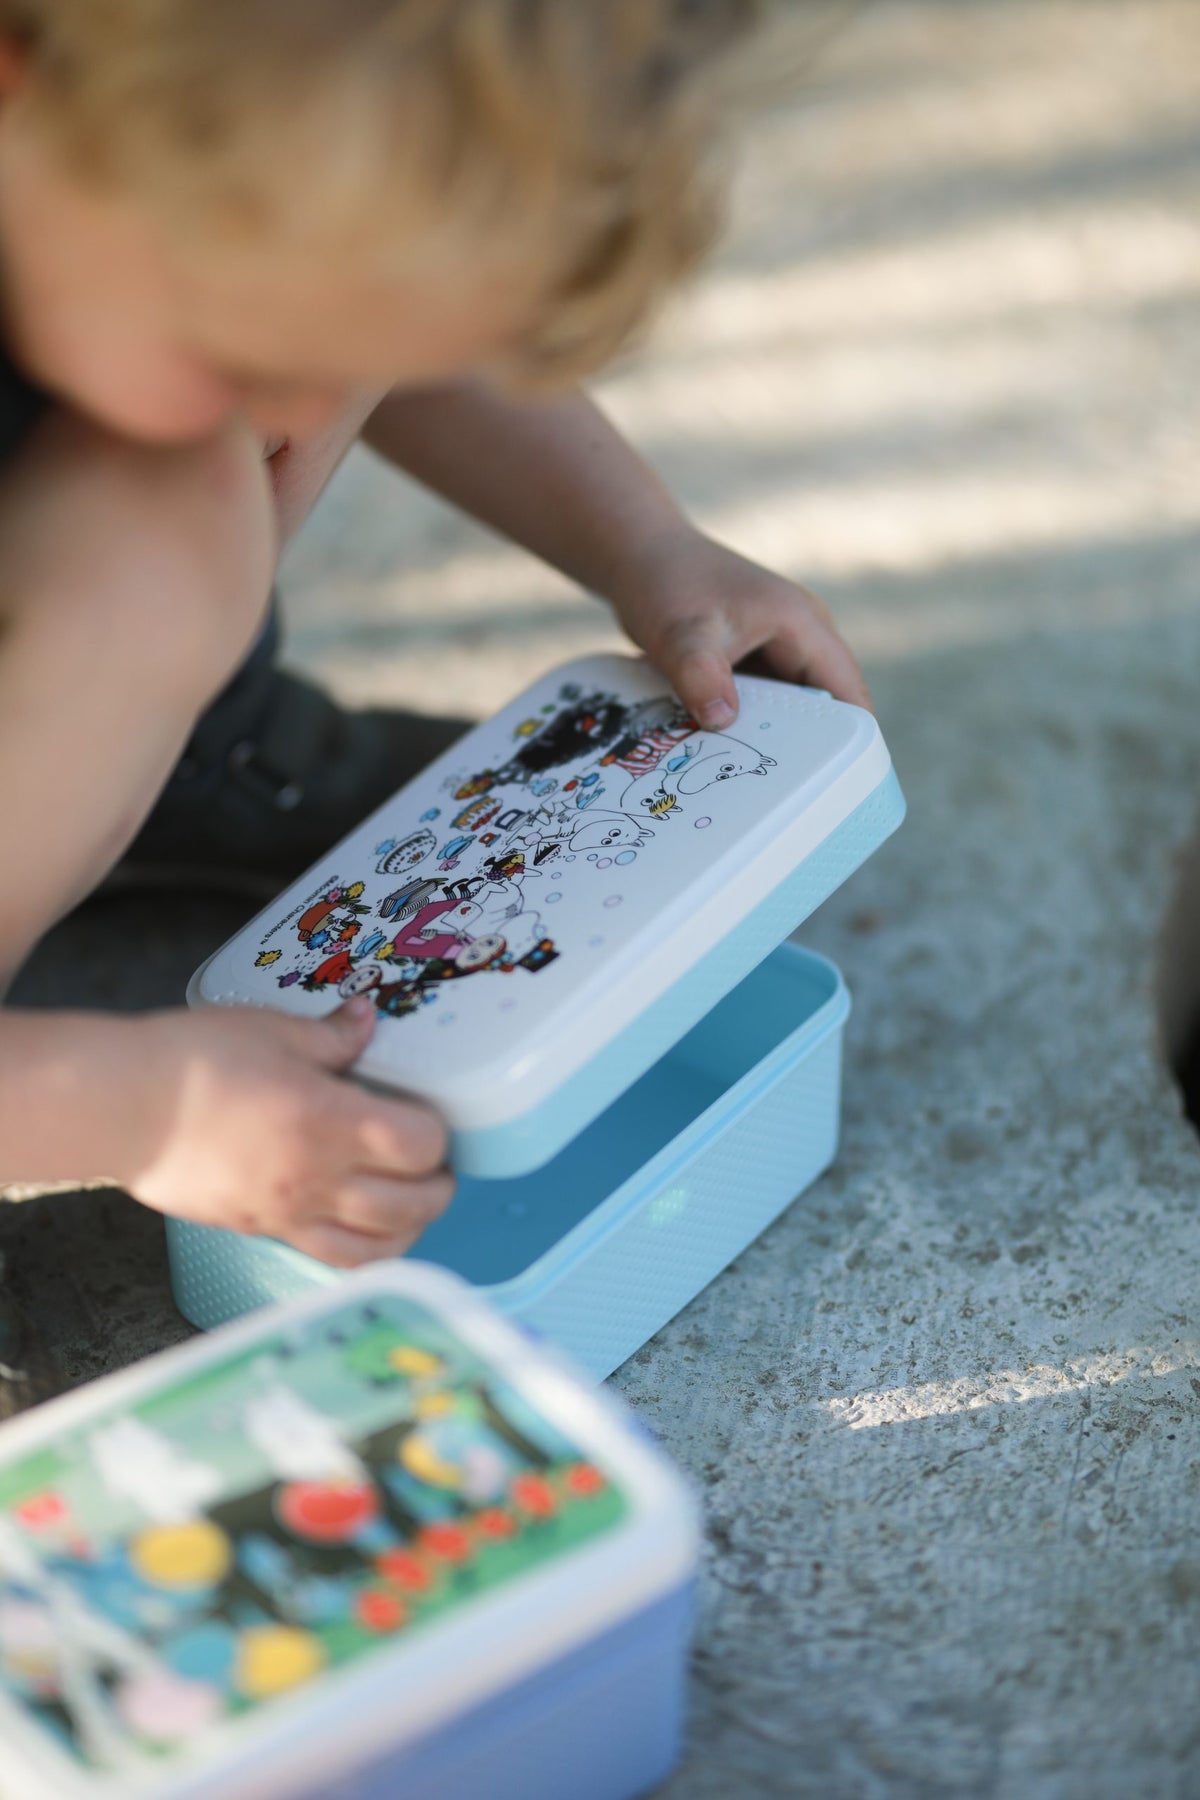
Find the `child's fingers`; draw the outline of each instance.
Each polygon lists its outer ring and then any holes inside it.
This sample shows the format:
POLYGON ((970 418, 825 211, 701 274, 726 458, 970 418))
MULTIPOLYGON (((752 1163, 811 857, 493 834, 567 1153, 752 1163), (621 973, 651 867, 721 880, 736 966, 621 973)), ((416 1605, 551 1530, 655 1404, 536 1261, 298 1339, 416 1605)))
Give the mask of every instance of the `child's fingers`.
POLYGON ((341 1072, 350 1068, 367 1047, 373 1035, 377 1016, 371 997, 363 995, 346 1001, 333 1012, 318 1020, 287 1017, 281 1014, 272 1015, 272 1023, 290 1039, 293 1049, 307 1060, 332 1072, 341 1072))
POLYGON ((349 1106, 354 1165, 385 1177, 410 1179, 429 1176, 443 1169, 447 1157, 448 1135, 444 1123, 432 1109, 422 1103, 350 1089, 345 1098, 349 1106))
POLYGON ((782 633, 763 646, 756 658, 769 673, 781 679, 827 690, 838 699, 873 711, 873 700, 864 676, 853 654, 834 628, 821 624, 808 624, 802 636, 792 632, 782 633))
POLYGON ((403 1254, 448 1207, 454 1193, 454 1179, 447 1170, 417 1181, 398 1181, 361 1173, 344 1182, 330 1201, 330 1215, 302 1222, 287 1233, 291 1242, 306 1253, 339 1266, 353 1266, 372 1259, 403 1254))
POLYGON ((718 613, 678 620, 665 627, 652 649, 652 655, 684 705, 702 727, 717 731, 731 724, 737 716, 738 702, 724 620, 718 613))
POLYGON ((333 1198, 328 1223, 391 1243, 403 1240, 405 1249, 425 1229, 444 1213, 454 1195, 454 1178, 447 1170, 418 1181, 399 1182, 370 1174, 358 1174, 344 1183, 333 1198))
POLYGON ((323 1219, 307 1223, 286 1233, 287 1241, 304 1254, 338 1268, 354 1268, 369 1262, 403 1254, 415 1237, 415 1232, 399 1234, 391 1239, 356 1231, 329 1220, 323 1219))

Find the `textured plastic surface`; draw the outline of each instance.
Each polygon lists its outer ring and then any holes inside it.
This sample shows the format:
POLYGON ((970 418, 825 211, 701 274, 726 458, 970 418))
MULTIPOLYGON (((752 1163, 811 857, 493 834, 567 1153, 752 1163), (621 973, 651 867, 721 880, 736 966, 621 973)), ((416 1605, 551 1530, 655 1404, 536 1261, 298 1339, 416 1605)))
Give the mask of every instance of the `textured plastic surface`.
POLYGON ((689 1584, 517 1685, 396 1756, 387 1756, 310 1790, 303 1800, 498 1800, 630 1800, 659 1786, 680 1756, 684 1716, 686 1661, 693 1600, 689 1584))
MULTIPOLYGON (((850 1002, 834 965, 792 944, 783 944, 545 1168, 519 1179, 462 1181, 450 1210, 421 1240, 420 1256, 468 1278, 500 1310, 558 1343, 598 1380, 612 1371, 697 1294, 831 1163, 837 1145, 842 1031, 850 1002)), ((253 1308, 341 1278, 338 1272, 272 1240, 248 1238, 213 1228, 168 1221, 168 1241, 176 1303, 193 1323, 207 1328, 253 1308)))

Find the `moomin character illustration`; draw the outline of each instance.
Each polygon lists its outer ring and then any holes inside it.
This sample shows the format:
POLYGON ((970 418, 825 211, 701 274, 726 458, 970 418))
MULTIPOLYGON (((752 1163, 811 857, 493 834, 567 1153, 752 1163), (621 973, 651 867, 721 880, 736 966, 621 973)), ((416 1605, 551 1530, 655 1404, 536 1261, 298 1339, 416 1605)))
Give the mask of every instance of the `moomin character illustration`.
POLYGON ((552 771, 603 749, 627 729, 631 708, 613 695, 596 692, 554 716, 530 737, 500 769, 489 769, 469 778, 454 792, 457 800, 470 800, 487 793, 490 789, 526 785, 552 771))
POLYGON ((743 775, 765 775, 776 761, 728 734, 696 730, 674 747, 676 753, 662 758, 657 768, 638 775, 624 788, 620 798, 620 809, 627 814, 636 814, 639 810, 653 817, 664 817, 675 811, 682 796, 691 796, 719 782, 725 782, 743 775))
MULTIPOLYGON (((304 902, 292 925, 302 951, 297 965, 274 974, 281 988, 299 983, 307 992, 368 993, 384 1016, 400 1018, 424 1009, 447 983, 483 973, 538 972, 561 955, 542 918, 546 903, 571 898, 598 871, 630 864, 663 836, 676 841, 696 795, 740 777, 768 775, 776 761, 739 737, 703 729, 674 696, 665 692, 640 701, 572 683, 508 732, 489 766, 473 774, 450 772, 441 785, 456 801, 437 837, 430 828, 443 809, 427 806, 416 824, 397 816, 390 835, 373 844, 377 884, 337 877, 304 902)), ((281 955, 263 939, 256 967, 273 968, 281 955)))

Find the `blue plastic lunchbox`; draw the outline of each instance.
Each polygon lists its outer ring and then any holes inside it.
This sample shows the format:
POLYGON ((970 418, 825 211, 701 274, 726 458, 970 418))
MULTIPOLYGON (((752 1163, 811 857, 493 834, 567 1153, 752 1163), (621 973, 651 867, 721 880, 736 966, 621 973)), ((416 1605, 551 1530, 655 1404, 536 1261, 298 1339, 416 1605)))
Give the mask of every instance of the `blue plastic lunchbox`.
MULTIPOLYGON (((900 824, 905 803, 875 718, 824 693, 738 676, 740 715, 729 732, 702 731, 644 660, 605 655, 581 660, 549 674, 438 760, 216 954, 191 982, 192 1004, 256 1004, 320 1014, 354 992, 372 994, 381 1020, 357 1071, 362 1080, 427 1097, 447 1118, 459 1188, 449 1213, 422 1238, 420 1254, 474 1281, 496 1306, 558 1340, 594 1376, 607 1375, 728 1264, 832 1160, 837 1144, 845 988, 832 965, 783 940, 900 824)), ((177 1302, 189 1320, 206 1326, 337 1275, 278 1243, 170 1221, 169 1244, 177 1302)))
POLYGON ((661 1782, 678 1756, 698 1529, 694 1504, 679 1477, 622 1412, 444 1272, 406 1261, 381 1267, 162 1354, 0 1428, 0 1792, 25 1800, 512 1800, 628 1800, 661 1782))

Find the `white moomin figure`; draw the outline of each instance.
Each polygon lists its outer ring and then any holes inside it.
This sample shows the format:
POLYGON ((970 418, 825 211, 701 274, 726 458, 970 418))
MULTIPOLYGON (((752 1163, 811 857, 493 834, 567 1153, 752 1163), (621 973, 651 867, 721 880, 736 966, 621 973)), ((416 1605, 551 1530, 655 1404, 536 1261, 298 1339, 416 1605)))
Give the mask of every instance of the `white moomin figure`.
POLYGON ((673 748, 654 769, 636 777, 625 788, 619 801, 623 813, 661 819, 678 809, 679 797, 695 794, 715 784, 746 775, 765 775, 775 764, 775 759, 756 751, 742 741, 723 733, 695 731, 673 748))
POLYGON ((319 1411, 284 1383, 276 1383, 251 1397, 242 1411, 246 1435, 266 1459, 278 1481, 361 1482, 367 1477, 361 1461, 344 1442, 338 1421, 319 1411))
POLYGON ((125 1416, 99 1428, 88 1438, 88 1448, 97 1476, 111 1493, 127 1499, 149 1518, 163 1525, 191 1520, 221 1493, 222 1479, 215 1467, 191 1458, 167 1438, 133 1417, 125 1416))
POLYGON ((572 853, 591 850, 604 851, 623 847, 640 848, 653 837, 653 833, 644 819, 632 818, 624 813, 603 813, 588 816, 587 822, 572 833, 567 840, 572 853))

